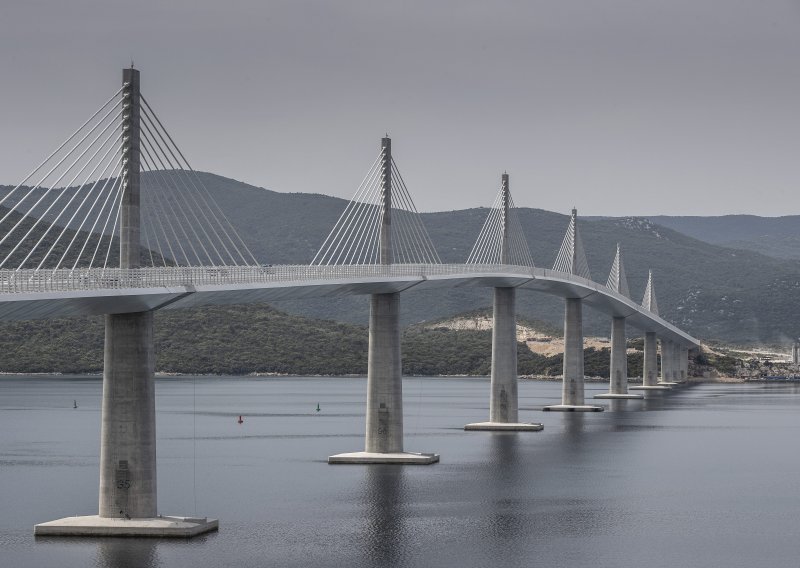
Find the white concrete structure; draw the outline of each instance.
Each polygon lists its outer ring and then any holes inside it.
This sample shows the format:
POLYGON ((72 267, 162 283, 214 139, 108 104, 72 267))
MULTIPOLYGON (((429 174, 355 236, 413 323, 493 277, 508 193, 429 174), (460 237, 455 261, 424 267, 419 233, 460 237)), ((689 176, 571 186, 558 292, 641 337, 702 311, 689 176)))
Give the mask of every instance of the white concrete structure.
MULTIPOLYGON (((0 261, 0 320, 45 319, 103 314, 106 318, 98 516, 71 517, 37 525, 36 535, 190 536, 218 528, 216 519, 158 516, 155 424, 153 318, 154 310, 351 295, 370 295, 370 336, 365 451, 330 456, 329 463, 435 463, 440 456, 404 451, 399 309, 402 290, 476 286, 494 288, 495 304, 490 422, 474 424, 474 429, 541 429, 541 425, 518 423, 515 301, 517 290, 548 293, 565 299, 565 346, 562 403, 546 410, 598 411, 604 408, 584 404, 582 307, 586 305, 614 317, 612 391, 623 389, 625 327, 628 323, 646 333, 645 359, 654 358, 656 333, 667 344, 698 345, 695 339, 658 316, 651 278, 641 307, 629 299, 620 261, 614 286, 603 286, 591 280, 574 210, 553 270, 535 268, 521 232, 509 232, 511 202, 506 175, 499 257, 492 248, 476 247, 466 264, 442 265, 391 157, 391 140, 384 138, 378 160, 310 266, 260 266, 230 224, 217 217, 212 206, 188 199, 181 205, 187 249, 201 249, 175 255, 183 244, 169 222, 181 223, 177 217, 148 221, 156 250, 147 244, 150 266, 142 267, 142 239, 148 242, 147 224, 141 222, 140 172, 143 164, 151 171, 173 171, 170 158, 158 168, 157 162, 171 154, 181 172, 194 173, 168 135, 139 90, 139 71, 125 69, 123 87, 37 170, 80 133, 77 143, 65 151, 65 158, 78 148, 97 149, 78 171, 90 177, 109 155, 111 185, 83 182, 84 202, 97 189, 91 218, 58 220, 78 193, 58 211, 51 211, 58 197, 36 214, 36 206, 13 211, 38 185, 13 204, 4 217, 16 213, 33 224, 0 261), (43 232, 80 225, 85 242, 72 260, 67 254, 75 239, 49 264, 45 263, 58 240, 40 257, 24 250, 20 264, 14 255, 44 218, 49 225, 43 232), (119 238, 120 267, 107 267, 113 239, 119 238), (85 263, 79 261, 92 237, 99 243, 85 263), (117 136, 92 170, 92 161, 119 129, 117 136), (102 262, 94 263, 101 241, 109 246, 102 262), (113 122, 115 129, 96 146, 113 122), (113 114, 118 108, 122 129, 113 114), (96 225, 103 218, 114 225, 96 225), (105 129, 93 134, 106 121, 105 129)), ((1 240, 9 243, 20 221, 1 240)), ((69 181, 49 187, 72 189, 69 181)), ((668 371, 678 365, 663 357, 668 371)), ((25 186, 26 179, 2 199, 25 186)), ((42 235, 33 249, 46 241, 42 235)), ((167 202, 178 201, 176 192, 167 202)))
MULTIPOLYGON (((616 316, 612 318, 610 366, 610 384, 608 393, 596 395, 593 398, 604 399, 641 399, 644 395, 628 393, 627 345, 625 319, 624 317, 616 316)), ((612 290, 630 298, 630 295, 622 259, 620 244, 618 242, 615 257, 606 286, 612 290)))
MULTIPOLYGON (((400 292, 371 294, 370 310, 368 369, 368 393, 367 397, 365 451, 329 456, 329 464, 349 464, 380 463, 428 465, 439 461, 439 455, 403 452, 402 362, 401 355, 400 292)), ((382 141, 382 166, 383 174, 381 186, 382 214, 380 237, 380 263, 385 266, 391 265, 393 252, 391 220, 392 200, 391 171, 391 140, 386 136, 382 141)))
MULTIPOLYGON (((584 404, 584 344, 582 322, 583 297, 579 295, 575 296, 567 295, 565 299, 563 380, 561 404, 545 406, 543 410, 548 411, 587 412, 603 411, 603 407, 584 404)), ((585 278, 590 279, 589 270, 580 235, 577 219, 577 210, 573 208, 570 220, 564 240, 554 265, 554 269, 585 278)))
POLYGON ((594 398, 603 399, 641 399, 644 395, 628 393, 627 347, 625 332, 625 318, 615 316, 612 320, 611 347, 610 374, 610 388, 608 393, 595 395, 594 398))
MULTIPOLYGON (((544 427, 538 423, 520 423, 518 416, 518 382, 516 318, 516 289, 512 287, 495 287, 493 302, 493 324, 489 422, 472 423, 465 426, 464 430, 492 431, 539 431, 544 427)), ((482 231, 470 256, 470 261, 483 251, 482 261, 493 260, 506 264, 513 260, 532 263, 526 241, 517 220, 513 215, 508 173, 504 173, 501 178, 501 186, 498 206, 492 208, 482 231), (493 220, 496 225, 493 230, 487 230, 493 220)))

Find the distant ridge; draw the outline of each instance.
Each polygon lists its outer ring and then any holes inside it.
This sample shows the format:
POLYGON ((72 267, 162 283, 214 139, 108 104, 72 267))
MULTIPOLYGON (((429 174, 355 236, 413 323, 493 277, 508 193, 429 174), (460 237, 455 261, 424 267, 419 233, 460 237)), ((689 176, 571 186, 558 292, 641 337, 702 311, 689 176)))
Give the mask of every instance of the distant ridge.
MULTIPOLYGON (((680 232, 708 243, 757 252, 780 259, 800 260, 800 215, 793 215, 777 217, 764 217, 752 215, 696 216, 673 216, 656 215, 643 217, 654 223, 680 232)), ((618 219, 611 217, 596 217, 592 219, 618 219)))

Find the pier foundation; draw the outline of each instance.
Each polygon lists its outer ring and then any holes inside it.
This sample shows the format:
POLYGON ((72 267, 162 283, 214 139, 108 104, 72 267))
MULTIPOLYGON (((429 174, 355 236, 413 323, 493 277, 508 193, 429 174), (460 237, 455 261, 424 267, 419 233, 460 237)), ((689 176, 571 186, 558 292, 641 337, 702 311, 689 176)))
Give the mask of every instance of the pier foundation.
POLYGON ((403 417, 402 394, 401 337, 399 313, 400 293, 372 294, 370 306, 367 400, 365 451, 333 455, 328 458, 328 464, 391 463, 396 464, 431 464, 439 461, 439 454, 405 452, 403 446, 403 417))
POLYGON ((608 393, 595 395, 594 398, 599 399, 642 399, 644 395, 638 394, 632 394, 628 392, 627 349, 624 317, 614 317, 612 321, 611 344, 610 371, 610 385, 608 393))
POLYGON ((515 289, 510 287, 499 287, 494 289, 490 408, 490 421, 486 422, 466 424, 464 430, 497 431, 538 431, 544 429, 540 423, 520 423, 518 419, 518 396, 517 347, 515 305, 515 289))
POLYGON ((584 405, 584 353, 582 323, 582 300, 578 298, 566 298, 565 301, 564 348, 562 397, 562 404, 545 406, 543 411, 586 412, 596 412, 605 410, 602 406, 584 405))

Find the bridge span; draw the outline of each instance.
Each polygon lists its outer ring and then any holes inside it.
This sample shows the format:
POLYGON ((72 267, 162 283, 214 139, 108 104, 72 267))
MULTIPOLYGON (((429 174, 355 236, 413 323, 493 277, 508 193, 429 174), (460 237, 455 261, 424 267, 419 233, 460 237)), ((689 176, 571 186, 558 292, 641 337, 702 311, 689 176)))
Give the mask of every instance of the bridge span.
POLYGON ((634 327, 644 332, 655 332, 661 338, 699 348, 699 341, 622 294, 596 282, 565 272, 534 267, 505 265, 439 264, 432 265, 396 264, 392 265, 296 265, 183 267, 122 269, 118 268, 0 271, 0 320, 49 319, 164 309, 168 310, 214 305, 244 304, 336 296, 381 294, 417 290, 465 287, 501 287, 545 293, 564 298, 580 298, 587 305, 612 317, 623 317, 634 327))

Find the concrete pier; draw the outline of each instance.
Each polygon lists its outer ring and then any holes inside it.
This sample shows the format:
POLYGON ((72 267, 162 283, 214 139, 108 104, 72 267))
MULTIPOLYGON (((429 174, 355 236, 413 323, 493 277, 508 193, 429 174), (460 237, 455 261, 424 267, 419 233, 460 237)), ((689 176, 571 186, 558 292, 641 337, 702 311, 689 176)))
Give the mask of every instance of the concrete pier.
POLYGON ((490 421, 486 422, 467 424, 463 429, 486 431, 496 430, 535 431, 542 430, 543 426, 537 423, 518 423, 518 394, 517 349, 515 306, 515 288, 500 287, 494 289, 491 380, 490 409, 490 421))
POLYGON ((674 350, 675 345, 672 341, 663 339, 661 341, 661 378, 658 384, 664 386, 676 386, 678 383, 674 380, 675 376, 675 364, 676 360, 674 350))
POLYGON ((106 315, 100 462, 99 516, 105 518, 150 518, 157 517, 155 407, 153 332, 153 312, 106 315))
POLYGON ((683 381, 687 381, 689 377, 689 349, 685 346, 680 346, 680 379, 683 381))
POLYGON ((608 393, 595 395, 594 398, 599 399, 642 399, 644 395, 638 394, 632 394, 628 393, 627 348, 624 317, 614 317, 612 321, 611 344, 610 373, 610 385, 608 393))
POLYGON ((558 405, 550 405, 543 408, 544 411, 587 412, 596 412, 604 410, 602 406, 584 405, 584 350, 582 326, 582 300, 578 298, 566 298, 565 303, 564 351, 563 370, 562 403, 558 405))
POLYGON ((401 335, 399 313, 400 293, 372 294, 370 302, 370 311, 366 424, 365 451, 330 456, 328 460, 330 464, 378 463, 430 464, 439 461, 439 455, 403 452, 403 422, 401 356, 401 335))
MULTIPOLYGON (((175 536, 186 537, 218 529, 218 521, 206 518, 160 517, 157 512, 157 483, 156 458, 153 311, 108 315, 105 319, 104 364, 101 421, 99 511, 97 516, 71 517, 36 525, 34 531, 36 535, 71 536, 175 536)), ((127 136, 122 149, 126 162, 120 211, 120 268, 136 268, 140 266, 140 110, 139 71, 131 68, 123 70, 123 92, 124 96, 123 127, 127 136)))
POLYGON ((656 333, 652 332, 646 332, 644 340, 643 380, 641 386, 631 386, 628 390, 669 390, 670 387, 658 384, 658 349, 656 333))

